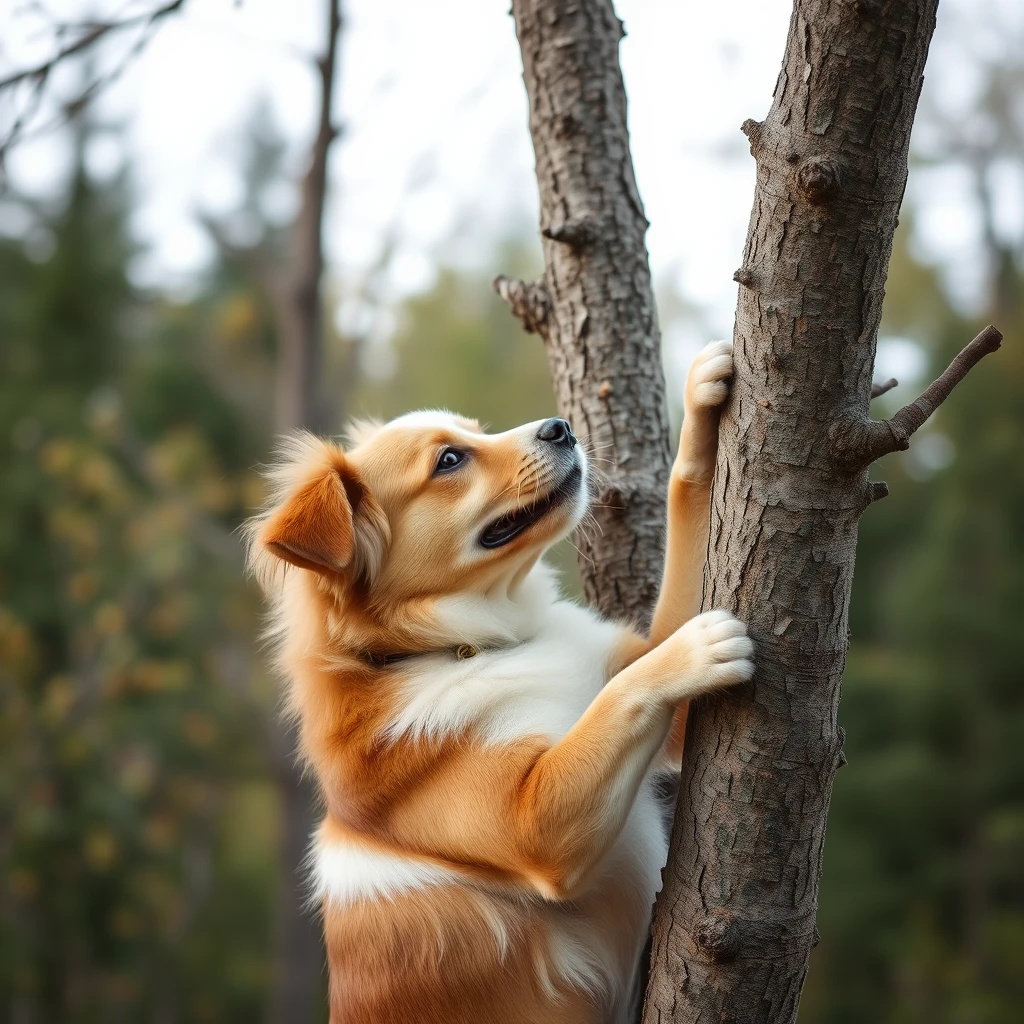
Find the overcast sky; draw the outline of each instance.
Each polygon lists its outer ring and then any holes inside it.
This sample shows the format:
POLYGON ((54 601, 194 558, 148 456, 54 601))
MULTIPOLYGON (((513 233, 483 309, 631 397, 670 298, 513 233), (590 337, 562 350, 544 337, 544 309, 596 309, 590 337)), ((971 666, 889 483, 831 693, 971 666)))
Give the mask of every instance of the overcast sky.
MULTIPOLYGON (((396 228, 400 243, 386 279, 391 296, 428 286, 438 258, 490 265, 496 243, 510 234, 536 231, 536 188, 518 51, 508 0, 348 0, 337 101, 344 134, 334 149, 326 240, 331 264, 340 275, 356 276, 374 262, 386 235, 396 228)), ((90 160, 100 173, 115 168, 128 150, 140 198, 135 228, 146 249, 135 276, 148 286, 175 286, 194 278, 210 255, 209 243, 195 219, 195 211, 226 212, 239 199, 238 151, 245 122, 261 100, 270 104, 299 168, 314 127, 316 83, 306 56, 323 48, 323 0, 190 0, 182 16, 169 19, 102 101, 103 116, 127 125, 124 145, 114 139, 96 147, 90 160)), ((736 287, 730 278, 739 262, 753 190, 754 165, 738 126, 746 118, 766 115, 784 46, 792 0, 617 0, 628 34, 621 47, 636 173, 651 226, 648 239, 655 279, 670 283, 703 311, 714 335, 730 332, 736 287)), ((932 176, 917 183, 929 193, 921 225, 923 247, 936 257, 954 261, 972 246, 976 224, 956 176, 932 176)), ((990 7, 1024 7, 1019 0, 943 0, 928 88, 969 95, 970 79, 956 58, 957 15, 990 7)), ((58 187, 66 162, 59 136, 22 145, 10 158, 11 178, 20 188, 46 193, 58 187)), ((10 0, 0 0, 0 74, 46 51, 48 36, 10 0)), ((47 9, 64 16, 149 7, 154 0, 53 0, 47 9)), ((295 198, 287 189, 270 199, 286 215, 295 198)), ((967 301, 973 284, 968 270, 957 278, 967 301)))

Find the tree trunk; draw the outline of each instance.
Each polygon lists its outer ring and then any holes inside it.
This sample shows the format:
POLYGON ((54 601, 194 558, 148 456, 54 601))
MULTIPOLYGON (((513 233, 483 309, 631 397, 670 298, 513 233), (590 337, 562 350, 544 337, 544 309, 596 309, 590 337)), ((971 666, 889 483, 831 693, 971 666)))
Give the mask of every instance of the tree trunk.
MULTIPOLYGON (((796 0, 783 69, 768 120, 743 125, 758 163, 758 183, 743 264, 736 274, 741 290, 735 333, 736 379, 723 420, 705 584, 705 606, 731 608, 748 623, 758 649, 758 676, 747 689, 699 704, 690 717, 679 805, 655 930, 655 952, 644 1020, 651 1024, 701 1021, 794 1021, 812 944, 825 817, 834 769, 842 762, 842 736, 835 719, 847 642, 847 616, 859 516, 886 488, 867 479, 872 460, 908 445, 910 436, 981 357, 999 346, 1000 333, 988 327, 923 395, 887 421, 867 420, 875 342, 892 239, 906 180, 908 143, 938 0, 796 0)), ((609 0, 512 0, 522 54, 539 188, 546 275, 534 284, 498 277, 494 284, 527 329, 543 335, 561 412, 587 433, 597 455, 609 461, 608 480, 596 511, 599 533, 583 540, 580 565, 588 602, 606 615, 647 622, 660 579, 669 447, 657 328, 644 239, 646 224, 632 170, 617 46, 623 32, 609 0)))
POLYGON ((321 377, 324 365, 321 285, 323 272, 322 225, 326 199, 328 161, 331 145, 338 134, 331 115, 341 21, 341 0, 328 0, 326 44, 324 55, 316 61, 320 81, 320 104, 317 129, 306 174, 301 184, 299 211, 291 232, 290 276, 280 304, 277 415, 278 430, 286 431, 301 427, 317 432, 324 432, 333 426, 322 387, 321 377))
MULTIPOLYGON (((326 197, 329 150, 337 133, 331 113, 341 22, 341 0, 328 0, 325 54, 316 62, 321 84, 318 124, 308 169, 302 183, 300 209, 292 229, 290 273, 282 290, 274 279, 267 284, 276 296, 279 353, 277 371, 277 426, 282 433, 299 427, 322 433, 333 425, 321 380, 324 366, 322 299, 323 254, 322 227, 326 197)), ((321 993, 324 986, 326 956, 319 917, 310 910, 304 889, 305 861, 316 820, 314 787, 296 762, 294 729, 278 715, 274 723, 273 751, 281 808, 281 843, 276 895, 273 960, 274 970, 267 1024, 310 1024, 320 1017, 321 993)))
POLYGON ((867 468, 876 457, 899 448, 977 359, 998 345, 999 333, 988 329, 923 397, 883 424, 867 420, 875 346, 891 244, 907 176, 908 145, 938 0, 796 0, 782 71, 767 121, 744 123, 758 167, 757 187, 743 260, 735 333, 736 378, 722 421, 705 586, 705 606, 730 609, 748 623, 757 648, 757 676, 748 688, 697 704, 690 715, 680 795, 664 889, 659 900, 645 1022, 794 1022, 811 948, 816 940, 815 917, 827 809, 834 771, 844 761, 837 719, 858 523, 863 510, 886 489, 868 481, 867 468))
POLYGON ((274 725, 275 771, 277 781, 280 813, 280 844, 274 907, 273 974, 266 1024, 311 1024, 320 1019, 325 985, 326 955, 319 916, 309 906, 305 866, 311 837, 316 823, 316 795, 310 776, 301 772, 295 762, 295 730, 279 718, 274 725))
POLYGON ((617 57, 623 31, 610 0, 513 0, 512 11, 522 52, 540 196, 540 221, 546 267, 544 282, 529 285, 499 277, 495 285, 527 327, 544 338, 560 411, 586 440, 606 477, 593 512, 596 523, 579 537, 581 575, 588 603, 607 616, 647 623, 654 605, 662 570, 664 512, 670 457, 659 335, 644 237, 648 225, 634 179, 626 121, 626 98, 617 57))

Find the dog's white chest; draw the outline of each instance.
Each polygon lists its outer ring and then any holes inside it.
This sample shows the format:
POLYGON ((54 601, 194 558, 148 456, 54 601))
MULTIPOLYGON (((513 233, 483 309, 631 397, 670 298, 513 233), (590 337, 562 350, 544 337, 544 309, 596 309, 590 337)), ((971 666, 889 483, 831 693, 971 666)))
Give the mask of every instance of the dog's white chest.
POLYGON ((547 609, 546 620, 534 637, 511 646, 482 650, 475 657, 459 660, 445 654, 423 660, 404 684, 404 698, 388 728, 389 735, 438 736, 469 731, 487 743, 505 743, 524 736, 543 736, 554 742, 564 736, 580 717, 605 683, 610 655, 622 636, 622 627, 602 621, 584 609, 567 602, 557 602, 547 609))

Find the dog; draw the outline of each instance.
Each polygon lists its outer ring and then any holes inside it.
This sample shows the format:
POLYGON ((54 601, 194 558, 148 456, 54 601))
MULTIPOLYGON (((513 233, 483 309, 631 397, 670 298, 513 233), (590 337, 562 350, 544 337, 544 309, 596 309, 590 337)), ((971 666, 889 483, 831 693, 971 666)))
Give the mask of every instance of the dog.
POLYGON ((268 594, 277 668, 287 682, 287 708, 299 722, 300 754, 317 779, 325 808, 310 856, 313 898, 321 908, 329 965, 330 1024, 619 1024, 627 1019, 667 846, 653 775, 662 767, 678 769, 689 698, 751 678, 753 649, 742 624, 725 611, 699 612, 720 410, 732 372, 732 345, 716 341, 701 351, 687 378, 683 427, 668 494, 666 569, 650 632, 645 634, 562 599, 541 554, 578 525, 586 513, 594 471, 566 420, 554 418, 489 435, 474 421, 437 410, 355 425, 347 448, 305 433, 289 440, 271 470, 269 505, 248 524, 251 568, 268 594))

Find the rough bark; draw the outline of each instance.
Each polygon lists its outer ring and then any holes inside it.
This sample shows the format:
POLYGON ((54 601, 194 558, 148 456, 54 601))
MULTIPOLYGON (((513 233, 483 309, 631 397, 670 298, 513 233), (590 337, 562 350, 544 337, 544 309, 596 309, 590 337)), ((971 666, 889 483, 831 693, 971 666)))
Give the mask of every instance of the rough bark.
POLYGON ((705 586, 705 606, 730 608, 748 623, 757 647, 757 676, 748 688, 700 703, 691 713, 671 851, 654 930, 654 953, 644 1021, 648 1024, 697 1021, 794 1022, 812 945, 827 807, 835 769, 842 763, 842 733, 836 717, 847 643, 847 621, 859 517, 885 489, 868 481, 868 465, 878 456, 906 446, 911 434, 977 359, 998 345, 999 333, 987 329, 919 400, 882 424, 867 420, 876 337, 892 238, 906 181, 908 144, 938 0, 796 0, 782 71, 767 120, 743 124, 758 166, 757 187, 743 260, 735 332, 736 378, 722 421, 705 586))
POLYGON ((625 93, 617 55, 623 28, 609 0, 513 0, 512 9, 522 53, 540 197, 540 222, 545 264, 544 281, 530 285, 500 277, 494 284, 529 330, 539 331, 545 342, 560 412, 588 442, 606 478, 593 511, 595 522, 578 537, 580 569, 587 601, 606 615, 647 623, 654 604, 662 569, 664 508, 670 458, 659 335, 644 236, 648 225, 636 186, 628 140, 625 93))

